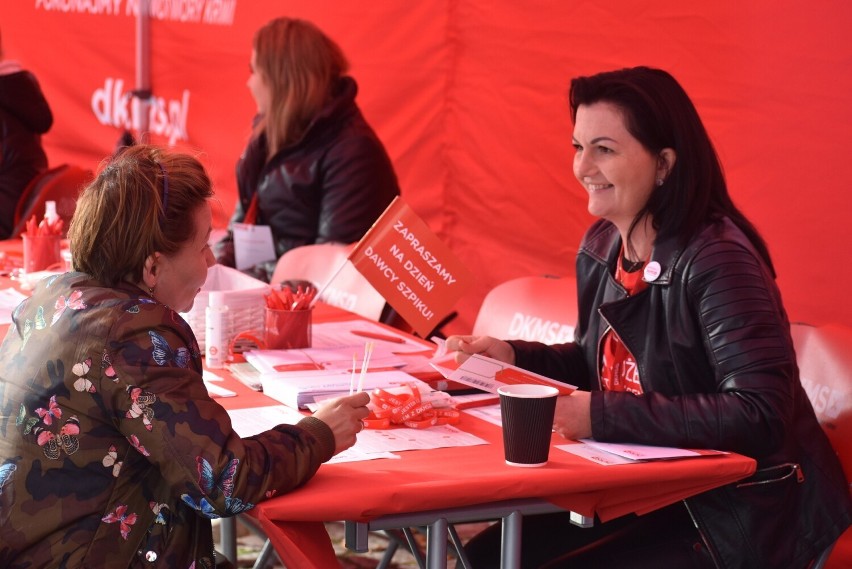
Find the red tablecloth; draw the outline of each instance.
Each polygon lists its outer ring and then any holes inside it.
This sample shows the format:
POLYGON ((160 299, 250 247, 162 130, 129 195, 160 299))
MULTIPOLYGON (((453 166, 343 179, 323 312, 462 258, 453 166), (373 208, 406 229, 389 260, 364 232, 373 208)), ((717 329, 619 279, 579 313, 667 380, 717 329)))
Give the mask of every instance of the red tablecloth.
MULTIPOLYGON (((368 521, 384 515, 451 508, 521 498, 541 498, 563 508, 589 516, 595 513, 605 521, 631 512, 644 513, 706 490, 746 477, 755 470, 755 461, 736 454, 615 466, 601 466, 552 447, 549 462, 545 467, 523 469, 506 465, 503 459, 501 433, 498 427, 463 413, 460 429, 478 436, 490 443, 485 445, 401 452, 401 458, 323 465, 315 477, 299 490, 258 504, 249 514, 258 519, 285 565, 302 568, 337 566, 337 560, 322 522, 339 520, 368 521)), ((236 392, 238 396, 219 400, 225 408, 245 408, 279 404, 268 397, 247 387, 223 370, 215 371, 226 378, 223 386, 236 392)), ((352 319, 351 313, 325 305, 318 305, 314 315, 317 322, 352 319)), ((554 434, 552 444, 564 444, 568 442, 554 434)), ((8 279, 0 278, 0 287, 14 285, 8 279)))
MULTIPOLYGON (((542 498, 560 507, 588 516, 596 513, 603 521, 633 512, 644 513, 704 491, 748 476, 754 471, 755 461, 735 454, 614 466, 601 466, 559 449, 552 448, 549 462, 545 467, 525 469, 507 466, 503 460, 501 430, 493 425, 463 412, 459 428, 490 442, 486 445, 401 452, 401 458, 323 465, 314 478, 299 490, 258 504, 250 513, 259 521, 285 564, 295 567, 335 567, 334 552, 322 522, 339 520, 366 521, 385 515, 450 508, 521 498, 542 498)), ((238 392, 240 396, 221 400, 225 408, 245 408, 278 403, 260 393, 254 392, 235 380, 226 377, 225 387, 238 392)), ((324 306, 316 315, 318 322, 352 318, 351 314, 324 306)), ((562 445, 570 443, 554 433, 551 444, 562 445)))

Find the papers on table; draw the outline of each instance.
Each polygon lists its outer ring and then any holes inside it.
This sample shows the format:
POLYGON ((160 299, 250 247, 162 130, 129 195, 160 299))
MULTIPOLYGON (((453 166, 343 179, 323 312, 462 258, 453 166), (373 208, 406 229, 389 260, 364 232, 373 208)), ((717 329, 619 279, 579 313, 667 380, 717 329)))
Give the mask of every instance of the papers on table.
POLYGON ((246 358, 261 374, 292 371, 318 370, 350 370, 352 366, 352 358, 354 354, 360 362, 367 342, 372 342, 373 346, 369 369, 403 368, 419 357, 425 362, 434 350, 433 346, 427 346, 403 334, 397 334, 377 324, 362 320, 345 321, 322 323, 312 325, 312 348, 284 350, 255 350, 244 353, 246 358))
MULTIPOLYGON (((303 408, 314 401, 315 397, 323 397, 349 394, 352 384, 352 375, 350 371, 304 371, 262 375, 263 393, 289 406, 303 408)), ((370 372, 365 375, 362 384, 364 392, 377 388, 401 387, 409 384, 417 384, 419 389, 430 389, 426 383, 400 371, 385 371, 381 372, 370 372)))
POLYGON ((320 395, 349 393, 354 355, 356 372, 360 372, 364 357, 365 346, 369 341, 372 351, 363 385, 364 391, 380 387, 394 387, 420 381, 399 369, 407 369, 414 359, 426 362, 435 349, 402 333, 396 333, 376 324, 361 319, 317 324, 312 326, 312 348, 281 350, 252 350, 244 354, 246 361, 259 373, 252 381, 261 384, 264 393, 288 405, 304 407, 320 395))
POLYGON ((434 350, 434 346, 426 345, 405 334, 395 332, 375 323, 361 319, 312 324, 312 347, 324 349, 346 349, 351 353, 353 349, 362 352, 366 341, 374 341, 374 357, 378 355, 401 355, 420 354, 426 352, 430 355, 434 350))
POLYGON ((596 441, 592 439, 581 439, 578 444, 557 445, 557 448, 602 465, 629 464, 643 461, 698 457, 725 454, 724 452, 708 450, 700 452, 679 448, 623 443, 605 443, 596 441))
MULTIPOLYGON (((364 430, 357 434, 357 442, 353 447, 333 457, 328 463, 336 463, 369 460, 384 458, 399 458, 393 453, 408 450, 489 444, 485 440, 448 425, 444 425, 421 429, 396 428, 384 430, 364 430)), ((305 416, 289 406, 282 405, 244 409, 228 410, 234 430, 243 438, 253 436, 282 424, 295 424, 305 416)))
POLYGON ((448 379, 454 381, 495 394, 500 386, 513 384, 540 384, 552 386, 559 390, 560 395, 569 395, 576 387, 523 369, 480 354, 474 354, 453 370, 450 356, 438 361, 433 362, 432 366, 448 379))
MULTIPOLYGON (((357 351, 353 352, 352 348, 334 349, 305 348, 303 349, 257 350, 245 352, 244 356, 247 362, 251 363, 262 376, 289 372, 312 371, 339 372, 350 372, 352 368, 353 354, 358 358, 358 371, 363 355, 357 351)), ((405 362, 398 357, 390 354, 376 355, 375 348, 370 360, 368 370, 373 370, 404 367, 405 362)))

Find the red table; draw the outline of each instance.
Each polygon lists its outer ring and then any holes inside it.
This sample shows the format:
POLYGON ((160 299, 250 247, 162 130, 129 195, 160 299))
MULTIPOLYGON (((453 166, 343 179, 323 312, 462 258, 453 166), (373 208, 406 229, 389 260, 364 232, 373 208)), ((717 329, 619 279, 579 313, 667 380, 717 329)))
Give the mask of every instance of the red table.
MULTIPOLYGON (((259 504, 249 512, 260 523, 282 560, 290 567, 321 568, 337 566, 337 560, 322 522, 343 520, 349 522, 347 546, 364 549, 368 530, 428 525, 428 567, 446 566, 446 532, 448 523, 503 518, 505 525, 503 566, 510 566, 520 555, 520 524, 522 515, 562 509, 607 520, 633 512, 641 514, 748 476, 755 470, 755 460, 736 454, 615 466, 601 466, 552 447, 548 465, 538 468, 508 467, 503 460, 500 428, 464 413, 459 428, 490 442, 486 445, 402 452, 401 458, 323 465, 314 478, 301 489, 259 504)), ((219 400, 225 408, 237 409, 279 404, 272 399, 243 385, 222 369, 215 372, 225 378, 223 386, 236 392, 238 396, 219 400)), ((317 322, 354 318, 354 314, 319 304, 314 315, 317 322)), ((14 282, 0 277, 0 287, 14 286, 14 282)), ((552 444, 566 444, 565 440, 554 434, 552 444)))
MULTIPOLYGON (((486 445, 401 452, 401 458, 323 465, 314 478, 299 490, 258 504, 249 514, 258 521, 287 567, 336 567, 335 556, 322 522, 347 520, 347 546, 364 551, 367 531, 427 525, 428 529, 427 567, 444 567, 446 562, 446 530, 449 523, 503 518, 505 524, 504 567, 520 556, 520 516, 562 509, 592 517, 595 513, 604 521, 633 512, 643 514, 682 499, 751 475, 755 468, 755 460, 735 454, 604 467, 553 447, 548 465, 538 468, 518 468, 504 464, 500 428, 463 412, 459 428, 490 442, 486 445)), ((239 396, 220 400, 223 406, 234 409, 279 404, 272 399, 252 391, 230 377, 223 386, 238 392, 239 396)), ((355 316, 338 309, 319 306, 314 321, 349 319, 355 316)), ((569 443, 554 433, 552 445, 569 443)))

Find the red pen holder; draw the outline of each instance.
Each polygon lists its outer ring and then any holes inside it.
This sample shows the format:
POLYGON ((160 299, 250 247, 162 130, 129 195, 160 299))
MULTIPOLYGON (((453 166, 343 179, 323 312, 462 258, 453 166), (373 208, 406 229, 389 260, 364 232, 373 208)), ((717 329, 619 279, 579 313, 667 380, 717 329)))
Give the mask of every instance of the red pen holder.
POLYGON ((23 242, 23 255, 24 263, 23 268, 26 273, 36 272, 54 268, 60 271, 63 265, 60 252, 61 240, 61 235, 42 235, 30 236, 26 234, 22 234, 23 242))
POLYGON ((265 319, 264 324, 266 349, 288 349, 307 348, 311 347, 312 327, 312 309, 288 310, 265 308, 265 319))

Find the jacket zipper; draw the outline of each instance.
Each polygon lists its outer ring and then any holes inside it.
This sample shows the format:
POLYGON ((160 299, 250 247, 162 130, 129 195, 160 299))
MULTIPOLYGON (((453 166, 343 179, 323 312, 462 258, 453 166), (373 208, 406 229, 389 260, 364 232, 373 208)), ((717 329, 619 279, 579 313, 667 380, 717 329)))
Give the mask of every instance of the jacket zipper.
POLYGON ((601 359, 604 340, 608 332, 612 330, 612 328, 602 314, 599 314, 603 321, 607 322, 607 326, 602 335, 598 339, 596 349, 595 372, 599 391, 603 391, 603 388, 601 376, 601 359))
POLYGON ((722 566, 719 561, 718 556, 715 551, 711 546, 704 532, 693 513, 686 499, 682 500, 682 501, 697 531, 702 542, 707 549, 709 553, 714 566, 718 568, 722 566))

